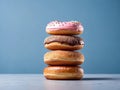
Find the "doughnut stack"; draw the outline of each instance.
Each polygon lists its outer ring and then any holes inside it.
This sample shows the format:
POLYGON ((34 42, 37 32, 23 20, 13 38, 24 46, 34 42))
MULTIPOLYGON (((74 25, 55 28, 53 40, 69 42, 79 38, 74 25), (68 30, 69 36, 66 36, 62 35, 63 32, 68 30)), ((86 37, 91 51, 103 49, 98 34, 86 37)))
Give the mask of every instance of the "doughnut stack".
POLYGON ((53 21, 49 23, 48 23, 46 27, 46 32, 51 35, 47 37, 46 37, 44 41, 44 46, 49 50, 51 50, 44 54, 44 64, 45 62, 48 66, 44 68, 44 69, 43 73, 46 79, 57 80, 75 80, 82 79, 83 75, 84 75, 84 71, 83 70, 80 66, 84 61, 84 55, 81 53, 76 50, 78 50, 82 49, 84 46, 84 42, 82 38, 77 35, 79 35, 83 33, 83 27, 80 22, 76 21, 67 21, 63 22, 59 21, 53 21))

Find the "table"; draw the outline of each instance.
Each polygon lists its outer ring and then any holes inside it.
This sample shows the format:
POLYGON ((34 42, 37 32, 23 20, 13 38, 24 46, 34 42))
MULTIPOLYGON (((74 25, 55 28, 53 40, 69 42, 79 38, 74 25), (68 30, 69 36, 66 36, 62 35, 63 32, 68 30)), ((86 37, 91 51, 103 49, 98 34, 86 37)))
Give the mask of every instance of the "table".
POLYGON ((0 90, 120 90, 120 74, 85 74, 83 79, 81 80, 49 80, 45 79, 43 75, 41 74, 0 74, 0 90))

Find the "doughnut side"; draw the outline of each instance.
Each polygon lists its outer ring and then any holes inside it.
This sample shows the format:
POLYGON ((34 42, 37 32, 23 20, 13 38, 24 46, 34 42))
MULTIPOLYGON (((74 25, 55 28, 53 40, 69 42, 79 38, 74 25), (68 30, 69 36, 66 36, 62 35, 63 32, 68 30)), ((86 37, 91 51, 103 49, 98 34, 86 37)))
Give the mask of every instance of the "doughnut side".
POLYGON ((52 79, 55 80, 53 79, 60 80, 64 80, 77 79, 82 79, 84 72, 82 68, 77 66, 49 66, 45 68, 44 71, 44 76, 48 79, 52 79))
POLYGON ((80 54, 82 53, 72 51, 68 51, 58 50, 54 50, 56 51, 51 51, 46 53, 44 56, 44 62, 49 65, 79 65, 83 63, 84 61, 84 55, 80 54))
POLYGON ((61 31, 61 29, 57 30, 54 30, 46 29, 46 31, 48 34, 55 35, 78 35, 83 33, 83 31, 71 30, 66 30, 62 29, 61 31))
POLYGON ((76 45, 72 46, 62 43, 64 44, 57 42, 51 42, 53 43, 45 44, 45 48, 49 49, 50 50, 68 50, 72 51, 73 50, 79 50, 83 48, 85 46, 83 45, 76 45))

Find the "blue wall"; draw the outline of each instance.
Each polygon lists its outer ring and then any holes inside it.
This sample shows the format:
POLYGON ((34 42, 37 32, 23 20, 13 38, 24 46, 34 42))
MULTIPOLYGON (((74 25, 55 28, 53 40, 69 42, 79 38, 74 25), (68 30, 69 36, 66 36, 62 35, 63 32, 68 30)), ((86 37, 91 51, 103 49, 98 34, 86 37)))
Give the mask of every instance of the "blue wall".
POLYGON ((85 42, 85 47, 81 51, 85 56, 85 63, 81 66, 85 69, 85 73, 120 73, 120 18, 120 0, 0 0, 0 73, 41 73, 43 72, 43 68, 46 66, 43 61, 43 54, 49 50, 45 49, 43 44, 44 38, 48 36, 45 31, 46 24, 51 21, 56 20, 67 21, 72 20, 76 20, 81 21, 84 26, 85 30, 83 35, 81 35, 82 39, 83 37, 85 42))

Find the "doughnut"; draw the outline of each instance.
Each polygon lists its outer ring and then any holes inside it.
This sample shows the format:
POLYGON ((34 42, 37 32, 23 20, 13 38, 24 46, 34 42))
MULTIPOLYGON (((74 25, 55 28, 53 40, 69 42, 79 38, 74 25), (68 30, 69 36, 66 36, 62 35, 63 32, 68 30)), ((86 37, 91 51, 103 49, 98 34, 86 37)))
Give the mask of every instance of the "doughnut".
POLYGON ((76 35, 84 33, 83 32, 83 27, 80 22, 76 21, 68 21, 64 22, 58 21, 53 21, 49 23, 48 23, 46 27, 46 31, 48 34, 57 35, 76 35))
POLYGON ((50 50, 78 50, 83 48, 84 47, 84 43, 83 39, 77 36, 73 36, 63 35, 52 35, 48 37, 44 40, 45 48, 46 48, 50 50))
POLYGON ((84 72, 82 68, 78 66, 49 66, 44 68, 44 72, 43 73, 46 79, 57 80, 77 80, 82 79, 84 72))
POLYGON ((52 51, 45 53, 44 58, 44 62, 49 65, 79 65, 83 63, 84 61, 84 57, 80 52, 70 51, 56 50, 54 51, 52 51))

